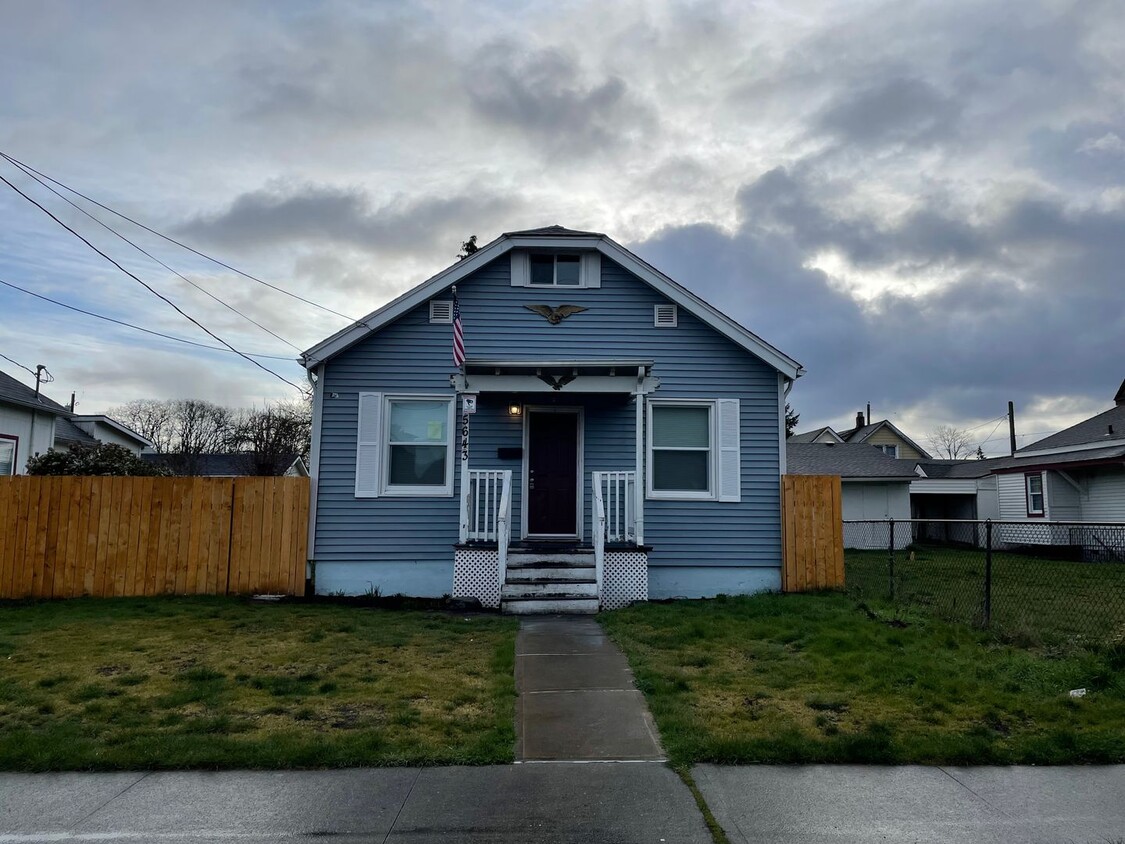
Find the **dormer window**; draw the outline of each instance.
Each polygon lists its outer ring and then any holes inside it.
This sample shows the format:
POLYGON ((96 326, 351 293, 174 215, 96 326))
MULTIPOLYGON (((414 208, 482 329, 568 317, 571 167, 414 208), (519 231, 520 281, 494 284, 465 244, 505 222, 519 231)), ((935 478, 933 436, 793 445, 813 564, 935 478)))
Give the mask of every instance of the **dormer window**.
POLYGON ((527 251, 515 250, 511 254, 512 286, 519 287, 563 288, 597 288, 601 286, 601 267, 600 254, 596 251, 566 252, 552 252, 544 250, 527 251))
POLYGON ((579 287, 581 282, 581 275, 580 256, 576 254, 530 254, 530 286, 552 286, 579 287))

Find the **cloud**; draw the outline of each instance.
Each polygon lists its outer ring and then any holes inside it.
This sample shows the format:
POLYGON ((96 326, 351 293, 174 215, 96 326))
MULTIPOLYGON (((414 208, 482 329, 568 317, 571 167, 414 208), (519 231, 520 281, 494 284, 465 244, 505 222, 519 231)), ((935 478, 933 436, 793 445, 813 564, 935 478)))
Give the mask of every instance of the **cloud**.
POLYGON ((376 207, 367 192, 359 188, 322 185, 278 183, 237 196, 224 210, 184 221, 176 228, 180 234, 217 246, 259 248, 306 243, 347 245, 373 253, 400 254, 437 247, 440 243, 453 244, 456 236, 464 237, 481 222, 513 215, 521 203, 516 197, 491 193, 485 187, 445 196, 396 198, 376 207))
POLYGON ((656 125, 655 115, 639 99, 621 76, 611 75, 591 79, 574 54, 561 48, 524 49, 512 41, 502 40, 483 46, 467 69, 466 84, 469 100, 477 114, 497 126, 516 129, 548 151, 577 155, 587 155, 596 150, 602 151, 639 138, 656 125))
POLYGON ((894 78, 874 83, 835 102, 823 111, 815 121, 815 128, 831 135, 841 143, 874 146, 889 144, 909 144, 916 146, 947 138, 956 133, 959 107, 956 101, 940 92, 928 82, 915 78, 894 78))

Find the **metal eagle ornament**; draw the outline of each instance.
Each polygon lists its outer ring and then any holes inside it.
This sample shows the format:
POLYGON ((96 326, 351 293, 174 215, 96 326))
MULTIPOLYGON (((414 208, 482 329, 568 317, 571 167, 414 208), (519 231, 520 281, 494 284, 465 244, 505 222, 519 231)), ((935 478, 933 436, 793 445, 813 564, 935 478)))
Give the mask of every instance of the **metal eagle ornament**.
POLYGON ((525 308, 546 318, 549 323, 553 325, 557 325, 564 319, 574 314, 588 310, 588 308, 581 306, 565 304, 555 308, 545 304, 540 304, 536 305, 526 304, 525 308))

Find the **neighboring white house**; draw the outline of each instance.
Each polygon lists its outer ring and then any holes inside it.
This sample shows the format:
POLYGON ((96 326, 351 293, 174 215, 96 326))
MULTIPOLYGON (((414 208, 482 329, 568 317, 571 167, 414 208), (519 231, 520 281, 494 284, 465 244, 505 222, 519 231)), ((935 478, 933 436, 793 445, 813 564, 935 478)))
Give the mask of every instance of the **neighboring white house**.
POLYGON ((99 442, 121 445, 136 454, 152 447, 152 443, 126 426, 104 415, 75 415, 67 408, 5 373, 0 372, 0 476, 25 474, 28 459, 51 450, 66 451, 77 445, 93 445, 99 442))
POLYGON ((70 413, 66 408, 5 373, 0 371, 0 476, 25 474, 27 460, 31 457, 49 450, 55 445, 56 420, 67 417, 70 413))
MULTIPOLYGON (((837 475, 841 477, 845 548, 861 549, 887 548, 890 542, 887 525, 873 523, 891 519, 906 520, 911 516, 910 487, 915 475, 912 465, 886 455, 881 449, 865 443, 794 443, 792 437, 787 443, 787 473, 797 475, 837 475), (856 520, 873 522, 869 524, 846 524, 856 520)), ((910 527, 904 524, 895 534, 895 546, 904 549, 912 540, 910 527)))

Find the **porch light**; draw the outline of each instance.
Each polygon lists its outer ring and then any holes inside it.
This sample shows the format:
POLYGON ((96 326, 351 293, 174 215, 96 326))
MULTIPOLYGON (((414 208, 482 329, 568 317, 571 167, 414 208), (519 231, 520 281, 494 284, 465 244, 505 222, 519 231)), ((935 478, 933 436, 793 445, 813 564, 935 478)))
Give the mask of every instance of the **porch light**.
POLYGON ((522 408, 521 404, 513 402, 509 404, 508 411, 510 416, 514 417, 518 417, 522 415, 522 408))

